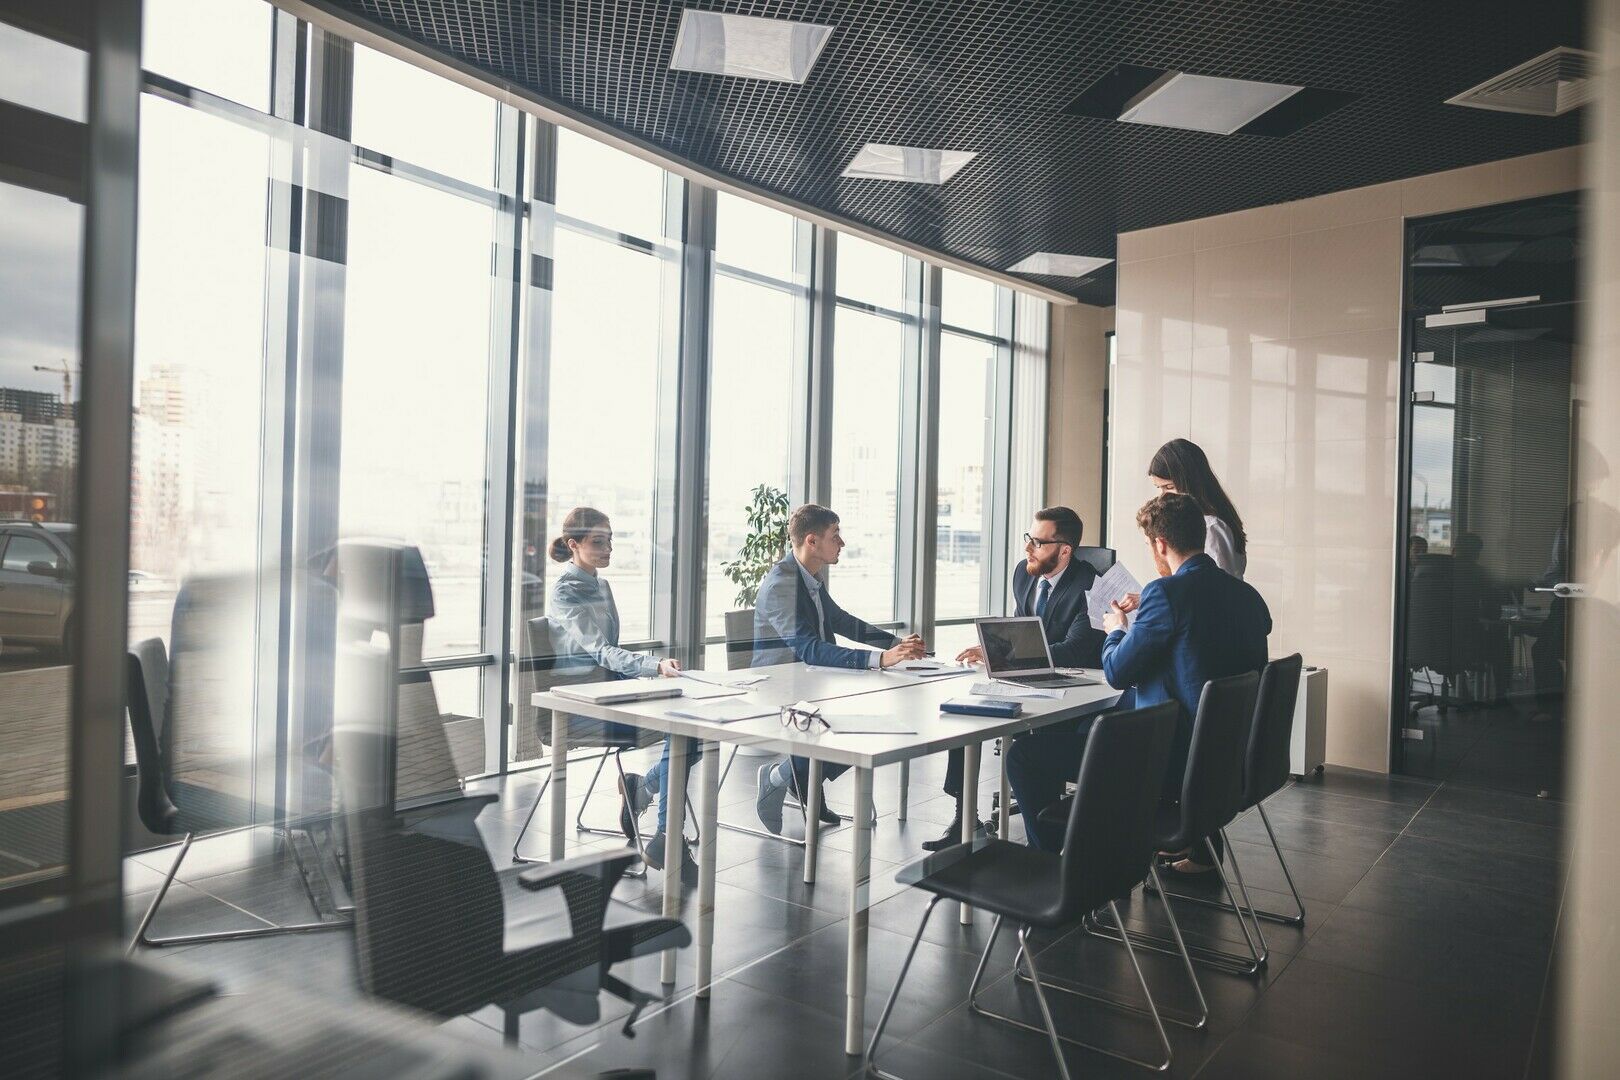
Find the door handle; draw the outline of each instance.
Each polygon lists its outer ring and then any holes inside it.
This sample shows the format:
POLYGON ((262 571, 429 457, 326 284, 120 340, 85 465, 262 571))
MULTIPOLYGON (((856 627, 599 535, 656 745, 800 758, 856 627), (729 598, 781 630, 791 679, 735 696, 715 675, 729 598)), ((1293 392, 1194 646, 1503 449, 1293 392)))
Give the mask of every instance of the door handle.
POLYGON ((1588 587, 1580 583, 1566 583, 1562 582, 1550 587, 1535 587, 1533 591, 1541 593, 1551 593, 1561 598, 1583 598, 1589 595, 1588 587))

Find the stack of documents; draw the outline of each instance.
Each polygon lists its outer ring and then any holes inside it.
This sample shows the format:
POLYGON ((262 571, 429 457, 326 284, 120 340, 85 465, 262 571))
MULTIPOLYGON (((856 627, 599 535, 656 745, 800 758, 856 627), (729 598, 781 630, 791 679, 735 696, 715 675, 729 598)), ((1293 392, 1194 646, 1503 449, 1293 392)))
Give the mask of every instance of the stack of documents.
POLYGON ((1116 562, 1106 573, 1096 578, 1091 588, 1087 593, 1087 606, 1090 625, 1101 630, 1112 603, 1123 601, 1127 595, 1140 592, 1141 586, 1122 562, 1116 562))

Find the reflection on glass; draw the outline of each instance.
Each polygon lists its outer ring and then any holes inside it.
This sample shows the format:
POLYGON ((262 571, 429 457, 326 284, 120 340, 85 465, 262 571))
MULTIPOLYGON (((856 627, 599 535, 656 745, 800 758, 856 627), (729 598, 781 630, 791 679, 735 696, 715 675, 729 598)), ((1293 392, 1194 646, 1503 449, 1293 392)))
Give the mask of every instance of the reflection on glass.
POLYGON ((557 133, 556 209, 559 213, 642 239, 656 239, 664 235, 664 195, 665 173, 657 166, 573 132, 560 128, 557 133))
MULTIPOLYGON (((168 639, 176 591, 193 574, 247 573, 258 566, 266 244, 266 178, 270 142, 264 134, 149 95, 142 100, 141 197, 137 273, 135 397, 130 555, 129 640, 168 639)), ((238 715, 251 715, 252 697, 233 706, 238 715)))
POLYGON ((994 410, 993 373, 996 346, 948 332, 941 334, 936 569, 936 615, 937 619, 970 618, 981 614, 982 547, 985 507, 988 438, 994 410))
POLYGON ((441 78, 412 65, 358 45, 354 50, 354 88, 351 138, 355 144, 482 187, 489 187, 494 179, 497 103, 484 94, 441 78))
POLYGON ((895 311, 905 311, 906 281, 909 262, 901 253, 846 234, 840 234, 838 238, 836 270, 836 291, 838 296, 895 311))
POLYGON ((22 883, 58 868, 64 860, 67 800, 70 638, 74 611, 74 512, 78 465, 79 279, 82 207, 58 197, 0 183, 0 748, 0 887, 22 883))
POLYGON ((721 564, 736 559, 750 532, 747 516, 754 488, 766 484, 783 493, 788 492, 794 360, 803 344, 795 333, 795 298, 791 293, 717 274, 714 279, 711 348, 706 636, 724 634, 724 612, 748 605, 738 603, 738 585, 726 576, 721 564))
POLYGON ((269 109, 272 22, 273 8, 260 0, 145 0, 143 14, 142 67, 263 112, 269 109))
MULTIPOLYGON (((833 436, 831 453, 832 509, 841 516, 841 533, 847 545, 832 575, 840 605, 873 621, 887 621, 896 618, 896 575, 898 540, 898 488, 901 386, 906 329, 899 321, 841 307, 836 314, 833 436)), ((840 267, 844 248, 840 237, 840 267)))
POLYGON ((371 535, 402 539, 420 548, 434 587, 436 616, 427 622, 422 654, 429 658, 482 652, 486 451, 491 312, 490 251, 495 225, 490 207, 356 165, 351 171, 343 367, 341 534, 347 537, 371 535))

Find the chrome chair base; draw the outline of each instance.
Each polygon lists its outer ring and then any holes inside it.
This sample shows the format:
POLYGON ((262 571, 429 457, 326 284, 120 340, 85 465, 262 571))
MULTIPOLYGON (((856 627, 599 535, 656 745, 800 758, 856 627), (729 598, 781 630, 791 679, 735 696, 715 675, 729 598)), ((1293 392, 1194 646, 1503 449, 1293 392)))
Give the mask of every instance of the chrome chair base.
POLYGON ((1198 946, 1188 946, 1183 942, 1148 934, 1103 926, 1089 916, 1081 923, 1086 931, 1094 936, 1117 941, 1127 937, 1140 947, 1168 955, 1186 954, 1194 962, 1233 974, 1256 975, 1267 963, 1269 954, 1257 919, 1252 915, 1252 908, 1236 857, 1223 829, 1221 834, 1227 853, 1232 859, 1234 874, 1245 903, 1240 906, 1225 873, 1222 859, 1217 857, 1213 845, 1206 839, 1206 848, 1234 911, 1238 914, 1239 923, 1249 948, 1249 956, 1198 946))
MULTIPOLYGON (((1108 904, 1147 1003, 1145 1008, 1101 996, 1079 993, 1041 977, 1028 941, 1030 927, 1023 926, 1018 929, 1019 949, 1014 959, 1013 976, 1032 986, 1042 1018, 1039 1026, 1022 1018, 989 1010, 978 1004, 981 982, 1004 919, 997 917, 970 986, 968 1004, 973 1013, 1031 1032, 1046 1035, 1052 1048, 1061 1080, 1072 1080, 1062 1044, 1079 1046, 1161 1073, 1171 1065, 1172 1050, 1158 1010, 1154 1002, 1129 937, 1124 935, 1124 926, 1115 903, 1108 904), (1058 1034, 1045 994, 1050 987, 1151 1017, 1164 1053, 1163 1061, 1149 1061, 1121 1051, 1058 1034), (1028 967, 1028 977, 1019 972, 1020 961, 1028 967)), ((866 1051, 863 1064, 867 1075, 893 1080, 901 1079, 877 1066, 877 1049, 930 917, 941 898, 937 894, 930 899, 866 1051)), ((1208 1011, 1200 989, 1199 998, 1207 1020, 1208 1011)))
POLYGON ((157 938, 149 936, 149 928, 194 841, 195 833, 187 832, 184 837, 179 850, 162 883, 139 923, 126 949, 125 956, 132 956, 138 946, 157 948, 343 929, 353 926, 353 916, 307 923, 270 925, 233 930, 179 935, 157 938))
MULTIPOLYGON (((1304 904, 1293 879, 1262 802, 1256 806, 1282 870, 1292 893, 1297 910, 1295 914, 1280 913, 1256 908, 1252 913, 1259 918, 1286 925, 1304 926, 1306 913, 1304 904)), ((1175 892, 1168 894, 1174 899, 1232 913, 1236 913, 1230 905, 1222 901, 1175 892)))

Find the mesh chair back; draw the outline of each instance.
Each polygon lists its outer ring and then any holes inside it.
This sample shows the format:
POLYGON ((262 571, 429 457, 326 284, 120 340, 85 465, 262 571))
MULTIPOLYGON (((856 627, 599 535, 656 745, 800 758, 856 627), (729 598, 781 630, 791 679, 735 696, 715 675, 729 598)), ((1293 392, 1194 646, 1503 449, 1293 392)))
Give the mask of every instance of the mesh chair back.
POLYGON ((137 813, 145 828, 156 835, 175 835, 178 811, 169 798, 161 756, 160 740, 168 709, 168 668, 167 651, 161 638, 149 638, 131 647, 127 655, 128 716, 137 765, 137 813))
MULTIPOLYGON (((492 999, 501 967, 505 916, 500 886, 475 828, 434 828, 457 818, 454 814, 409 826, 384 805, 344 815, 355 912, 355 944, 360 986, 372 995, 446 1017, 474 1010, 492 999)), ((382 734, 340 728, 336 741, 346 805, 365 802, 366 792, 351 790, 346 779, 373 775, 392 758, 382 734)))
POLYGON ((726 612, 724 616, 724 626, 726 646, 726 662, 728 670, 752 668, 755 643, 754 635, 755 609, 741 609, 726 612))
POLYGON ((1062 852, 1062 894, 1060 918, 1076 917, 1107 902, 1121 898, 1146 876, 1154 847, 1153 821, 1160 798, 1159 779, 1166 769, 1175 735, 1179 707, 1173 701, 1131 711, 1107 714, 1097 719, 1090 729, 1079 773, 1062 852))
MULTIPOLYGON (((545 615, 528 621, 527 630, 529 654, 534 662, 534 687, 541 691, 562 685, 599 682, 612 677, 611 673, 568 649, 563 638, 565 631, 545 615)), ((662 735, 650 729, 643 730, 573 714, 567 714, 569 749, 593 747, 633 748, 650 746, 662 740, 662 735)), ((536 734, 541 745, 550 746, 552 739, 553 709, 536 709, 536 734)))
POLYGON ((1303 658, 1297 653, 1268 663, 1261 675, 1253 724, 1248 744, 1243 809, 1255 805, 1281 788, 1288 781, 1293 721, 1303 658))
POLYGON ((1181 798, 1182 836, 1196 839, 1213 833, 1231 821, 1240 809, 1244 787, 1244 768, 1249 734, 1253 725, 1259 678, 1255 671, 1207 681, 1201 694, 1190 745, 1181 798))
POLYGON ((1117 555, 1114 549, 1103 547, 1092 547, 1080 546, 1073 549, 1072 558, 1078 560, 1091 566, 1099 576, 1111 569, 1117 560, 1117 555))

